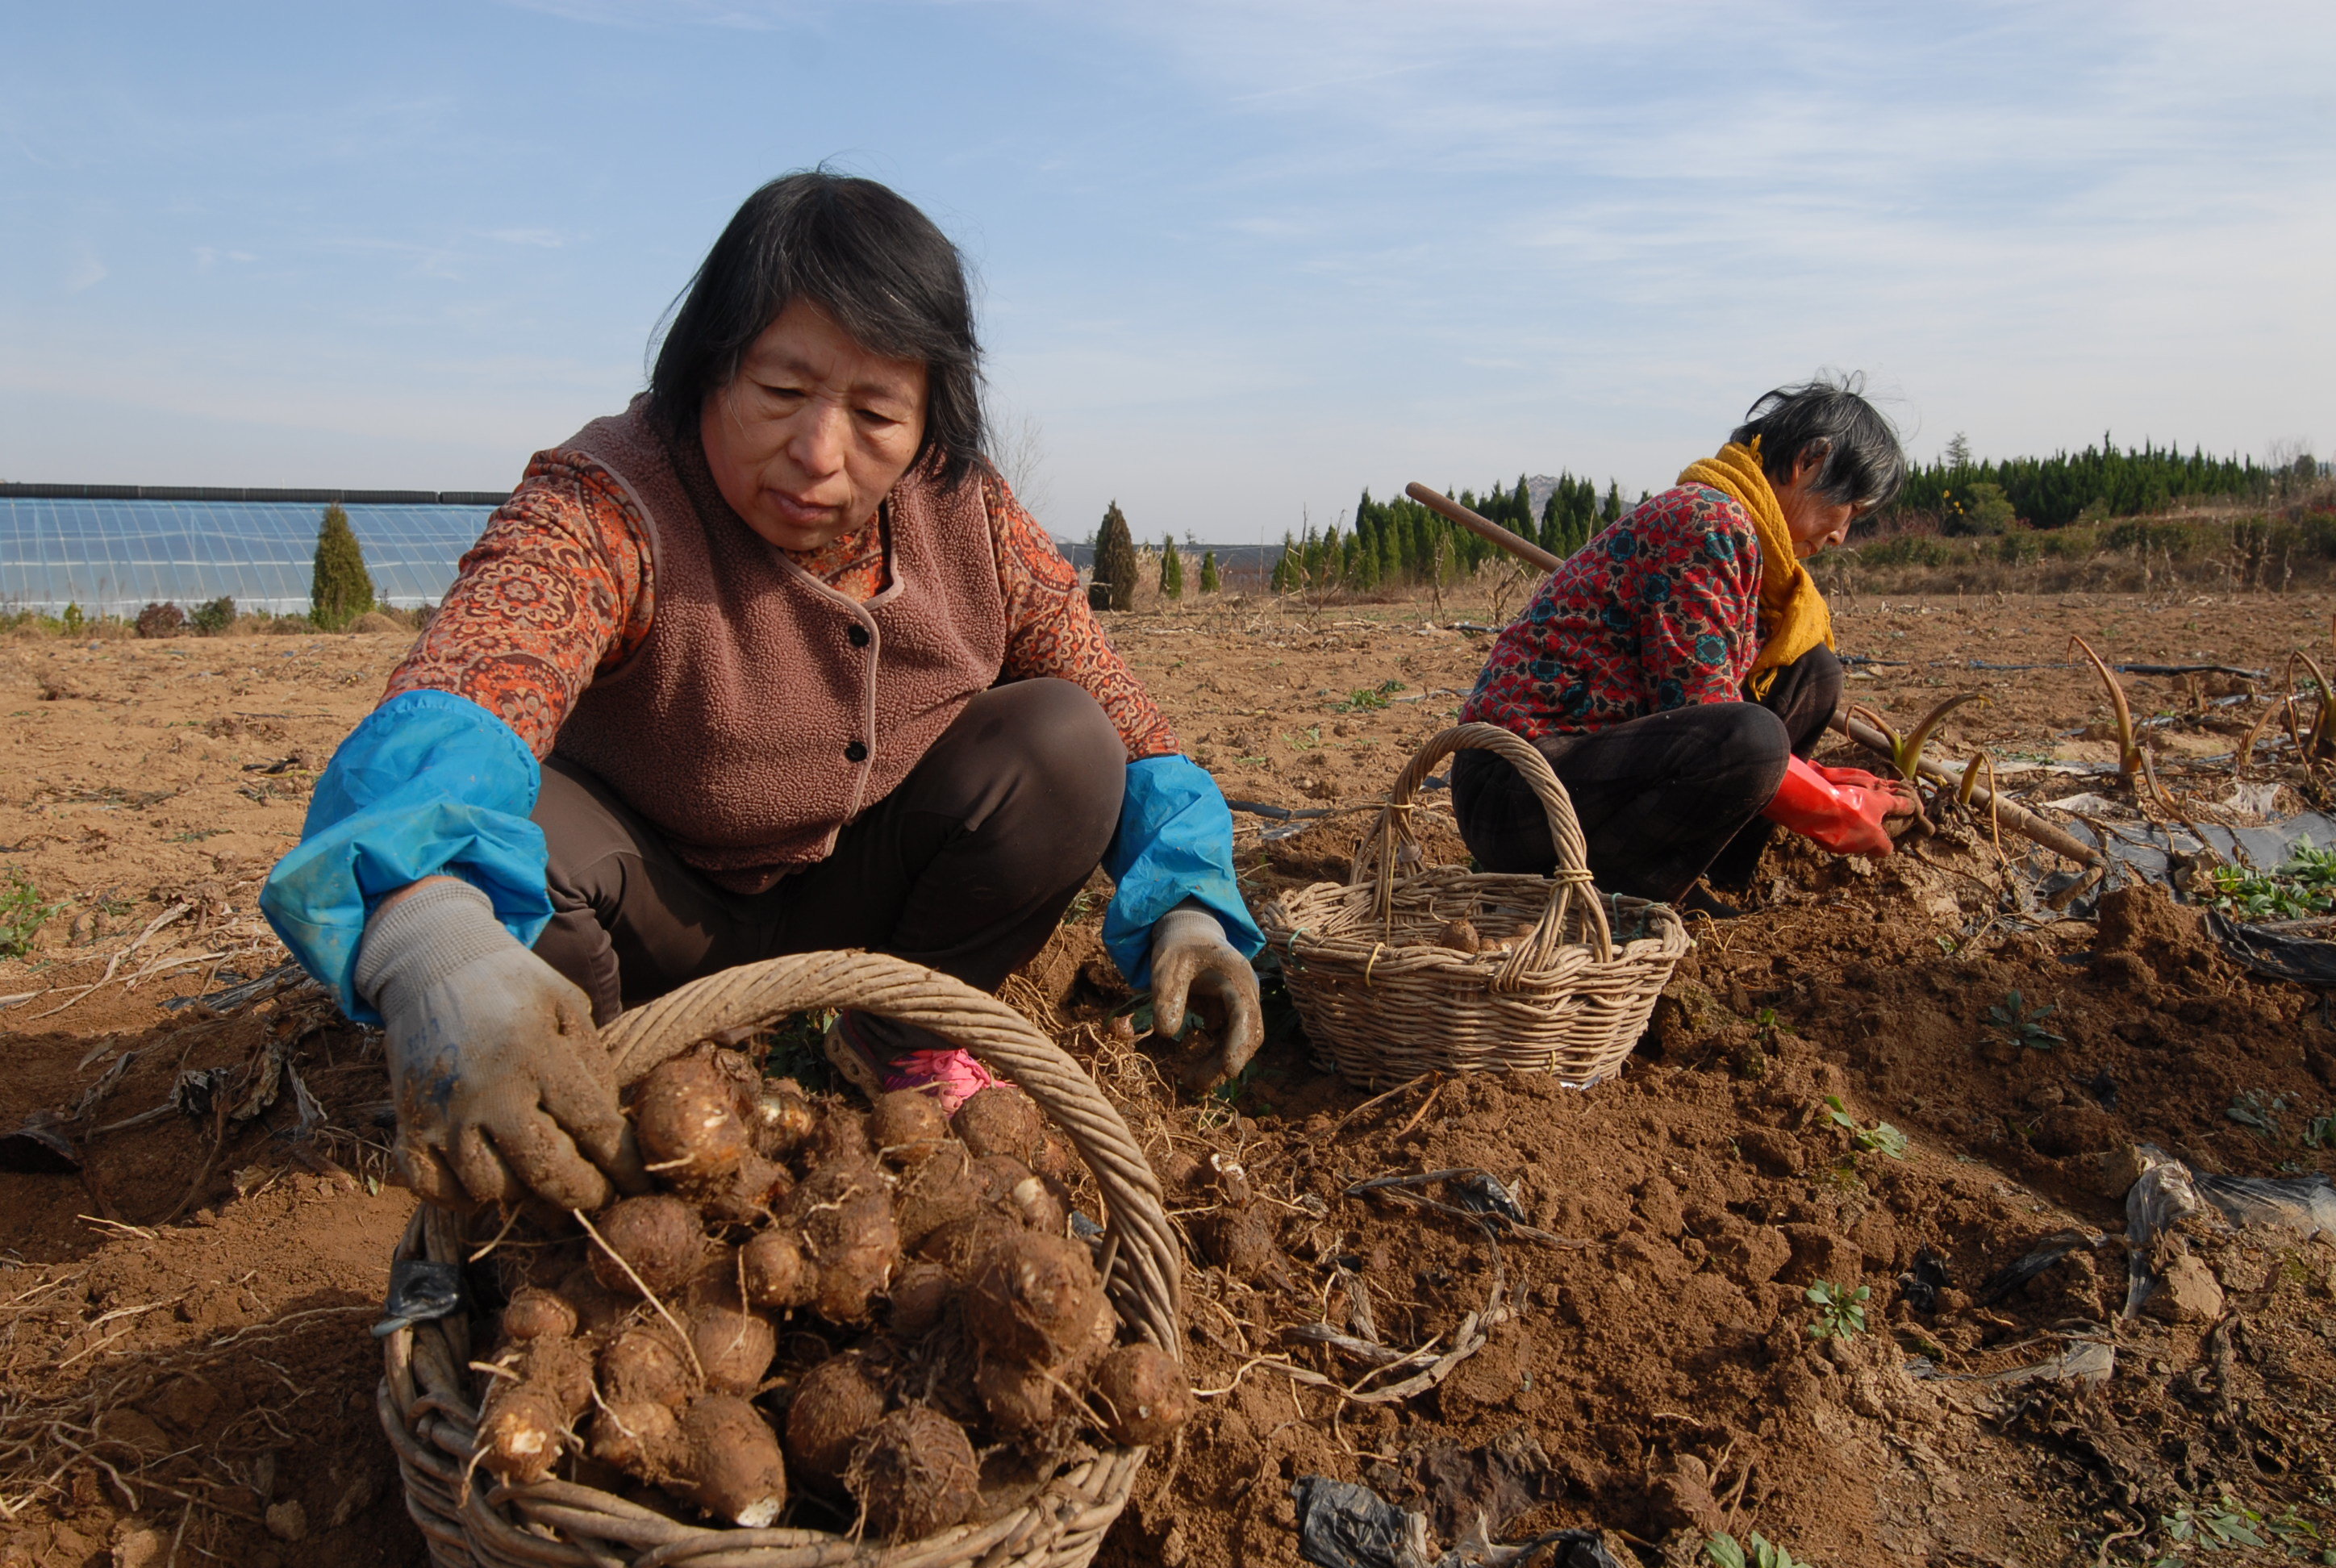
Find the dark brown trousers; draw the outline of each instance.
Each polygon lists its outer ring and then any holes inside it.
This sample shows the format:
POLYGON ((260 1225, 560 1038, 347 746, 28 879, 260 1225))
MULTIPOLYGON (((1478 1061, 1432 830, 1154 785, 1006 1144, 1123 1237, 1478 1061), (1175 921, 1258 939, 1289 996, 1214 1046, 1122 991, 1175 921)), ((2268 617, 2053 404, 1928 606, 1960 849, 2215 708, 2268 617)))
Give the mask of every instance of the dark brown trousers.
POLYGON ((976 696, 898 788, 844 827, 831 855, 754 895, 729 891, 683 862, 661 836, 593 775, 557 756, 547 763, 533 819, 549 840, 548 887, 555 913, 534 950, 589 996, 599 1023, 697 978, 736 965, 799 951, 859 947, 900 956, 991 991, 1039 950, 1101 858, 1117 826, 1126 752, 1111 722, 1085 689, 1063 680, 1041 679, 1000 686, 976 696))

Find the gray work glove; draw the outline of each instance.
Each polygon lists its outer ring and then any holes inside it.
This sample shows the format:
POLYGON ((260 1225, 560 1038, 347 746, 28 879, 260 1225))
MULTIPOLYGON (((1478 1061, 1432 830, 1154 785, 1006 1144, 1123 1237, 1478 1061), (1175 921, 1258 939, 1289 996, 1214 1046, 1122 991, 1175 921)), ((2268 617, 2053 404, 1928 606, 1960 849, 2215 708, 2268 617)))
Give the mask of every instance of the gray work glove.
POLYGON ((647 1187, 629 1125, 620 1112, 613 1070, 593 1027, 589 998, 503 928, 485 893, 461 881, 434 878, 377 911, 366 924, 355 974, 355 989, 378 1008, 385 1023, 390 1084, 399 1121, 395 1154, 401 1181, 427 1200, 460 1209, 485 1203, 516 1205, 532 1193, 560 1208, 596 1209, 610 1200, 613 1187, 638 1193, 647 1187))
POLYGON ((1150 935, 1154 1027, 1157 1033, 1182 1037, 1188 1010, 1197 1011, 1222 1044, 1212 1078, 1220 1082, 1240 1073, 1254 1056, 1264 1037, 1257 973, 1226 939, 1218 918, 1196 901, 1187 900, 1156 921, 1150 935))

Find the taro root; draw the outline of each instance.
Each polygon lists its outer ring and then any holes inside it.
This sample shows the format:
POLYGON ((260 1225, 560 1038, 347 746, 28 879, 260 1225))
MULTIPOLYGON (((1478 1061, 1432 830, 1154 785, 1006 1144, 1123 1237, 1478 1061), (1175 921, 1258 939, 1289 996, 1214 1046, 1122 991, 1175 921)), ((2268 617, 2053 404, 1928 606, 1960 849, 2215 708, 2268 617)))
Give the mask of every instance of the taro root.
POLYGON ((750 1151, 745 1154, 725 1179, 696 1192, 705 1218, 722 1223, 746 1224, 766 1222, 791 1193, 794 1183, 785 1168, 750 1151))
POLYGON ((1015 1213, 1013 1194, 1020 1184, 1033 1174, 1027 1164, 1010 1155, 990 1154, 975 1157, 971 1169, 973 1184, 980 1203, 1007 1213, 1015 1213))
POLYGON ((573 1335, 581 1338, 602 1338, 615 1331, 641 1300, 638 1291, 628 1281, 622 1283, 621 1293, 601 1285, 590 1264, 599 1254, 597 1246, 578 1261, 556 1286, 555 1294, 574 1311, 578 1323, 573 1335))
POLYGON ((940 1264, 958 1285, 968 1285, 975 1279, 993 1245, 1020 1232, 1017 1222, 998 1211, 982 1209, 952 1221, 933 1232, 917 1249, 920 1256, 940 1264))
POLYGON ((1055 1378, 1045 1370, 1020 1367, 1008 1361, 986 1361, 975 1374, 975 1388, 997 1434, 1011 1438, 1039 1431, 1054 1420, 1059 1396, 1055 1378))
POLYGON ((622 1199, 601 1217, 597 1227, 606 1248, 595 1246, 590 1262, 595 1277, 609 1290, 624 1295, 637 1290, 626 1271, 608 1253, 612 1250, 638 1275, 640 1284, 662 1298, 686 1284, 697 1271, 706 1248, 697 1213, 678 1198, 659 1194, 622 1199))
POLYGON ((676 1185, 707 1189, 727 1178, 752 1151, 748 1128, 742 1115, 740 1085, 706 1056, 687 1056, 668 1060, 647 1073, 637 1093, 634 1107, 635 1132, 648 1171, 676 1185))
POLYGON ((927 1090, 898 1090, 879 1096, 868 1128, 880 1154, 897 1166, 911 1169, 934 1154, 949 1132, 949 1117, 935 1096, 927 1090))
POLYGON ((830 1105, 821 1112, 804 1154, 809 1170, 821 1173, 838 1165, 872 1164, 875 1153, 870 1142, 867 1121, 861 1115, 840 1105, 830 1105))
POLYGON ((588 1450, 589 1456, 641 1479, 662 1485, 687 1465, 677 1407, 657 1401, 604 1401, 592 1420, 588 1450))
POLYGON ((579 1320, 576 1307, 557 1291, 533 1286, 522 1286, 512 1294, 502 1313, 501 1329, 506 1339, 519 1343, 541 1339, 565 1339, 576 1334, 579 1320))
POLYGON ((1002 1154, 1027 1166, 1037 1158, 1044 1144, 1046 1129, 1038 1106, 1024 1091, 1009 1084, 998 1084, 976 1093, 962 1104, 951 1120, 958 1135, 977 1157, 1002 1154))
POLYGON ((775 1228, 756 1232, 740 1250, 745 1297, 753 1306, 769 1309, 787 1309, 804 1305, 811 1301, 816 1290, 816 1272, 804 1255, 799 1233, 775 1228))
POLYGON ((1204 1217, 1198 1228, 1200 1246, 1204 1255, 1237 1278, 1249 1279, 1272 1273, 1278 1268, 1276 1241, 1272 1225, 1265 1216, 1254 1209, 1223 1209, 1204 1217))
POLYGON ((1029 1367, 1056 1367, 1066 1361, 1093 1334, 1096 1314, 1108 1310, 1092 1262, 1084 1244, 1060 1238, 1017 1231, 993 1242, 966 1298, 967 1322, 974 1338, 990 1356, 1006 1358, 1029 1367))
POLYGON ((543 1386, 497 1379, 497 1386, 490 1394, 477 1430, 478 1462, 500 1479, 511 1485, 531 1485, 548 1479, 564 1447, 568 1417, 558 1393, 543 1386))
POLYGON ((669 1329, 660 1325, 636 1325, 620 1331, 600 1353, 599 1366, 601 1390, 613 1402, 652 1402, 679 1407, 698 1390, 697 1377, 686 1353, 676 1341, 669 1329))
POLYGON ((687 1497, 706 1511, 749 1529, 774 1525, 788 1501, 785 1469, 776 1435, 752 1404, 734 1396, 712 1392, 693 1400, 680 1423, 685 1461, 680 1479, 687 1497))
POLYGON ((1036 1174, 1066 1185, 1076 1180, 1085 1166, 1075 1146, 1068 1138, 1050 1127, 1046 1133, 1040 1148, 1030 1164, 1036 1174))
POLYGON ((722 1393, 750 1395, 760 1387, 776 1354, 776 1339, 772 1324, 759 1314, 737 1310, 724 1305, 706 1303, 693 1309, 686 1322, 707 1388, 722 1393))
POLYGON ((1469 955, 1475 955, 1483 950, 1484 943, 1475 926, 1465 917, 1453 919, 1442 928, 1436 940, 1437 945, 1469 955))
POLYGON ((568 1420, 580 1416, 590 1405, 593 1388, 593 1358, 590 1349, 580 1341, 565 1338, 541 1337, 529 1341, 515 1368, 522 1382, 551 1393, 568 1420))
POLYGON ((801 1378, 787 1414, 784 1438, 785 1456, 799 1474, 822 1481, 840 1482, 861 1436, 883 1416, 885 1400, 858 1356, 844 1354, 813 1367, 801 1378))
POLYGON ((920 1258, 903 1263, 890 1283, 887 1327, 897 1339, 912 1341, 921 1339, 939 1324, 949 1303, 956 1299, 957 1290, 943 1265, 920 1258))
POLYGON ((817 1114, 792 1079, 767 1081, 751 1101, 746 1118, 751 1140, 756 1152, 767 1158, 783 1158, 793 1154, 809 1139, 817 1126, 817 1114))
POLYGON ((1172 1357, 1154 1345, 1141 1343, 1112 1350, 1096 1368, 1090 1385, 1090 1402, 1104 1418, 1106 1431, 1114 1442, 1128 1446, 1157 1445, 1169 1439, 1193 1414, 1196 1407, 1188 1378, 1172 1357))
POLYGON ((971 1444, 961 1427, 936 1410, 914 1407, 892 1412, 878 1421, 853 1454, 847 1478, 849 1488, 860 1504, 870 1531, 891 1544, 922 1538, 958 1524, 972 1511, 978 1500, 979 1468, 971 1444))
POLYGON ((1062 1235, 1067 1231, 1068 1211, 1059 1193, 1058 1186, 1036 1174, 1029 1174, 1017 1181, 1007 1195, 1009 1210, 1033 1231, 1050 1235, 1062 1235))
POLYGON ((822 1167, 803 1182, 790 1200, 786 1218, 803 1226, 804 1252, 817 1269, 813 1304, 819 1315, 836 1324, 859 1324, 869 1320, 871 1298, 883 1290, 900 1256, 899 1232, 884 1176, 871 1163, 822 1167))
POLYGON ((937 1146, 930 1156, 906 1173, 900 1180, 896 1213, 897 1224, 903 1246, 915 1248, 946 1224, 971 1214, 982 1201, 974 1173, 972 1158, 962 1144, 949 1141, 937 1146))

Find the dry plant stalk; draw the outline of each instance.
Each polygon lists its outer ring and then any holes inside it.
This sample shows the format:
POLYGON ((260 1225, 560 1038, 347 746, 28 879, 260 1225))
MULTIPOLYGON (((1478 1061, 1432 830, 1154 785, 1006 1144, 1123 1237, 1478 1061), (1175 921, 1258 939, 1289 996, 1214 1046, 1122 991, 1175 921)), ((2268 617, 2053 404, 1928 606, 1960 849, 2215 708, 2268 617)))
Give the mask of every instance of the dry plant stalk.
POLYGON ((2119 783, 2131 790, 2144 769, 2129 703, 2125 690, 2101 657, 2080 635, 2071 633, 2071 648, 2081 652, 2095 667, 2108 690, 2112 703, 2119 751, 2119 783))
POLYGON ((2269 704, 2246 734, 2234 755, 2234 781, 2244 782, 2244 773, 2257 741, 2273 718, 2292 708, 2294 698, 2292 691, 2279 701, 2269 704))
POLYGON ((2282 708, 2291 737, 2298 746, 2298 754, 2306 767, 2336 754, 2336 695, 2332 695, 2327 676, 2316 660, 2304 649, 2292 651, 2284 674, 2286 695, 2282 708), (2319 697, 2310 731, 2299 734, 2293 715, 2299 695, 2295 690, 2295 667, 2300 660, 2310 672, 2316 687, 2319 697))

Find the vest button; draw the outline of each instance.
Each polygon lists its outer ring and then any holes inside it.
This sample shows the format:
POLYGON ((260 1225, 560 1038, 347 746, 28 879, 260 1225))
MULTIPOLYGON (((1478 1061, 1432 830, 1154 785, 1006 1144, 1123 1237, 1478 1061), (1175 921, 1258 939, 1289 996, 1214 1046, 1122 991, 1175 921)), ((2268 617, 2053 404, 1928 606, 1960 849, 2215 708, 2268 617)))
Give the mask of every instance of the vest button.
POLYGON ((863 763, 869 755, 869 749, 864 743, 855 740, 845 746, 844 755, 848 761, 854 764, 863 763))
POLYGON ((850 626, 847 634, 848 639, 854 648, 865 648, 871 642, 871 636, 866 627, 855 622, 850 626))

